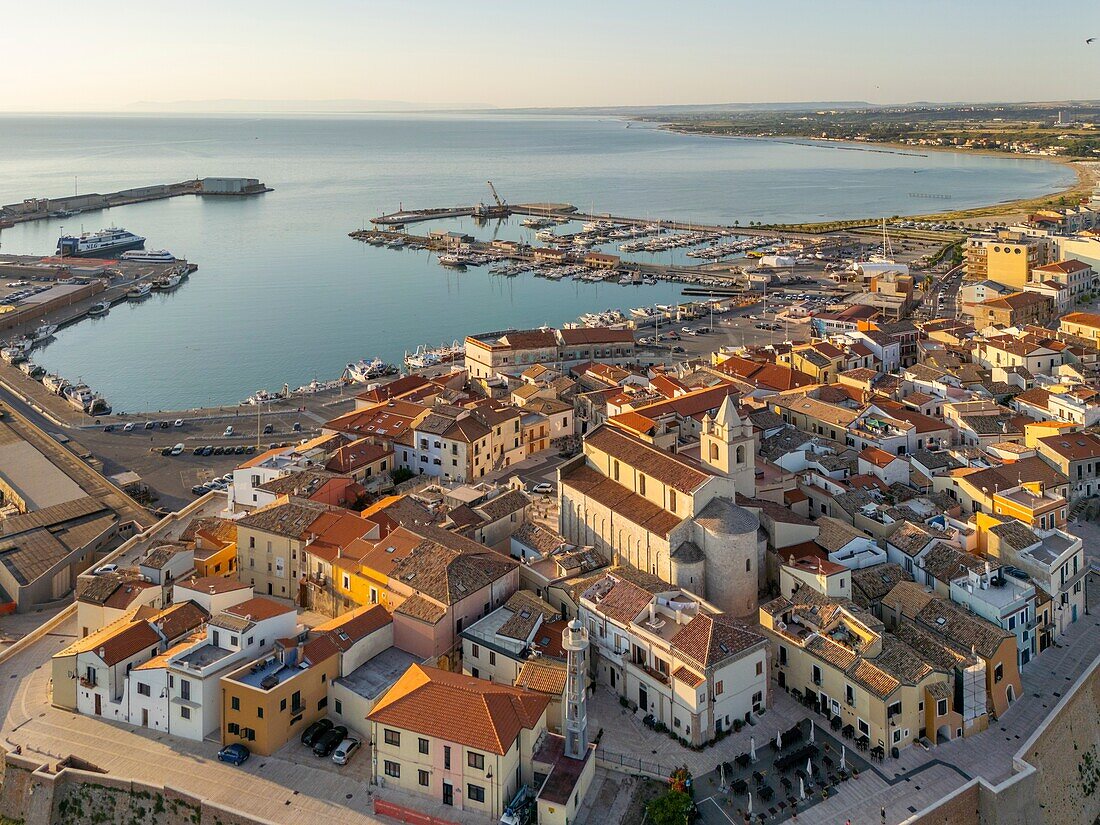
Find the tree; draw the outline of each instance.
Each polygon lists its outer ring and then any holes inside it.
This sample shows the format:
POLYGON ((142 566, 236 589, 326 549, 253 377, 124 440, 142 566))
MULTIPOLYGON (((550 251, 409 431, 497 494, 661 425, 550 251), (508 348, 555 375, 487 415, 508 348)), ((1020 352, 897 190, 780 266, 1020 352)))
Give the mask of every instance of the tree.
POLYGON ((688 825, 693 807, 692 801, 689 795, 681 791, 670 790, 670 791, 650 801, 647 805, 648 820, 655 825, 688 825))

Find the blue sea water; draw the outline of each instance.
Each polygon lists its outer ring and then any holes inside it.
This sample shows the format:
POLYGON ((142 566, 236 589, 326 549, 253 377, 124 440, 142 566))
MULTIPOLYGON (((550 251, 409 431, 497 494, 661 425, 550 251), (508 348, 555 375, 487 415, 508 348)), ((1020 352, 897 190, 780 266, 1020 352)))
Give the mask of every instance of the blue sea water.
MULTIPOLYGON (((472 332, 570 321, 586 311, 675 301, 681 290, 673 284, 638 287, 490 276, 485 268, 459 272, 443 269, 427 253, 373 248, 347 237, 374 215, 399 209, 488 201, 487 179, 511 202, 571 202, 581 210, 716 223, 822 220, 955 209, 1049 192, 1073 182, 1072 171, 1050 162, 946 153, 887 153, 844 150, 826 145, 682 136, 614 119, 534 116, 366 115, 290 117, 0 116, 0 202, 116 189, 207 176, 257 176, 275 191, 248 199, 179 198, 17 226, 0 233, 0 253, 48 254, 61 232, 117 225, 146 236, 149 249, 166 248, 201 267, 176 292, 113 308, 108 316, 70 326, 34 355, 36 362, 71 379, 82 378, 120 410, 168 409, 238 401, 255 390, 336 377, 347 362, 377 355, 392 362, 419 344, 449 342, 472 332), (948 200, 915 199, 912 193, 950 195, 948 200)), ((477 229, 470 221, 447 224, 482 237, 531 237, 516 220, 477 229)))

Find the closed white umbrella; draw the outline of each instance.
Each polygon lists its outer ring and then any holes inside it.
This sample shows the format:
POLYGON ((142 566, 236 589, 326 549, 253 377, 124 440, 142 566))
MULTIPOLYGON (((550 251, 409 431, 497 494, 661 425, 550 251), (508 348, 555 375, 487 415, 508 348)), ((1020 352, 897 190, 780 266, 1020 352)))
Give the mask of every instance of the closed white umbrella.
POLYGON ((755 748, 755 738, 750 736, 750 761, 755 762, 757 758, 755 748))
POLYGON ((782 736, 781 732, 777 732, 776 743, 776 748, 781 750, 782 746, 782 736))
POLYGON ((808 757, 807 761, 806 770, 807 776, 811 777, 813 776, 813 772, 811 758, 808 757))
POLYGON ((810 743, 814 743, 815 739, 815 725, 812 719, 811 721, 811 725, 810 729, 809 738, 810 743))
POLYGON ((845 759, 846 753, 846 748, 842 744, 842 750, 840 762, 840 770, 846 770, 846 763, 845 759))
POLYGON ((751 816, 753 811, 752 795, 750 791, 748 794, 747 815, 751 816))
POLYGON ((799 777, 800 789, 800 797, 803 801, 806 799, 805 786, 803 778, 799 777))

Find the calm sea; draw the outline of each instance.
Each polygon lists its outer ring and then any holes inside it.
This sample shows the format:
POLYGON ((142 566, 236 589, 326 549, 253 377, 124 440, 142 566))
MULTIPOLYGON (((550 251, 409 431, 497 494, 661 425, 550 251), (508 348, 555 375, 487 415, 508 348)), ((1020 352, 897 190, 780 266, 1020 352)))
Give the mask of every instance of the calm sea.
MULTIPOLYGON (((1 234, 2 253, 52 253, 60 232, 119 225, 148 237, 147 249, 166 248, 197 263, 201 269, 174 293, 114 308, 108 316, 70 326, 34 355, 36 362, 71 379, 82 378, 120 410, 168 409, 238 401, 258 388, 276 389, 337 376, 347 362, 376 355, 393 362, 421 343, 449 342, 471 332, 571 321, 584 311, 670 302, 681 294, 678 286, 625 287, 490 276, 484 268, 450 273, 425 253, 375 249, 346 236, 385 210, 487 201, 487 179, 510 201, 568 201, 585 210, 707 222, 815 220, 959 208, 1047 192, 1072 181, 1071 171, 1054 163, 938 153, 921 156, 845 150, 824 146, 683 136, 600 118, 385 115, 326 117, 0 117, 0 202, 99 191, 205 176, 257 176, 276 190, 264 196, 239 200, 182 198, 18 226, 1 234), (949 195, 949 200, 913 198, 912 194, 949 195)), ((474 231, 479 237, 531 237, 514 221, 474 231)))

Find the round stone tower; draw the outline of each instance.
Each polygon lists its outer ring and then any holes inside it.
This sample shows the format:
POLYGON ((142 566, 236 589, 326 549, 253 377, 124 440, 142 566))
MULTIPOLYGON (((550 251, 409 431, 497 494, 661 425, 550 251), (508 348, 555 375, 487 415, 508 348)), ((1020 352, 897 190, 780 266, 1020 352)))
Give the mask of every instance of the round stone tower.
POLYGON ((706 599, 732 616, 747 617, 755 616, 757 612, 760 568, 762 561, 759 557, 757 533, 760 525, 757 514, 723 498, 715 498, 701 510, 695 521, 695 542, 705 557, 706 599))

